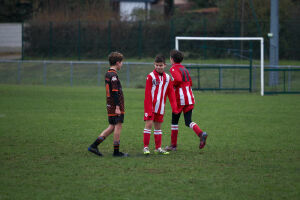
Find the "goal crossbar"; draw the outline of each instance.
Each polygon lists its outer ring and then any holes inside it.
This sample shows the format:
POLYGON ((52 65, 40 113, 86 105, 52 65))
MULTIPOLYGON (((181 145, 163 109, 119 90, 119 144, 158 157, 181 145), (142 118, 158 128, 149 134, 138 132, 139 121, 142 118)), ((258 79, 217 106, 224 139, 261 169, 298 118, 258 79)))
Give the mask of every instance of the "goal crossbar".
POLYGON ((231 40, 235 41, 260 41, 260 59, 261 77, 261 96, 265 95, 264 94, 264 41, 263 37, 192 37, 176 36, 175 39, 175 49, 178 50, 179 50, 179 40, 206 40, 225 41, 231 40))

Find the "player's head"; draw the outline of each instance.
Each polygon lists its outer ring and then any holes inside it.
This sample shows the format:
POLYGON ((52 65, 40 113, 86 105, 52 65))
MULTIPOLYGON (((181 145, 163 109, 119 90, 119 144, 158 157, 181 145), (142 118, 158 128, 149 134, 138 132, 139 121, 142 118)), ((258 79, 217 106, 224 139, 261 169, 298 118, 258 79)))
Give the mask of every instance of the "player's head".
POLYGON ((119 69, 121 68, 123 63, 122 62, 124 57, 123 54, 122 54, 118 52, 113 52, 109 54, 108 58, 110 66, 115 66, 119 69))
POLYGON ((164 72, 164 68, 166 67, 165 58, 163 55, 157 55, 155 58, 154 65, 156 72, 160 73, 160 74, 164 72))
POLYGON ((183 53, 181 51, 177 50, 171 50, 170 53, 170 60, 172 64, 177 63, 181 63, 184 57, 183 53))

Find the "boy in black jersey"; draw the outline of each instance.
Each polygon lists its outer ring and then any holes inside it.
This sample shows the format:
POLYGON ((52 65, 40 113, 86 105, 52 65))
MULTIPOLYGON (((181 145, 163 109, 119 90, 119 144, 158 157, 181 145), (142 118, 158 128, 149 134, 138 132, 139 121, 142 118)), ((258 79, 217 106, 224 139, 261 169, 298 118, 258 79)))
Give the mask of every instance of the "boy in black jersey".
POLYGON ((122 157, 127 157, 128 155, 127 153, 123 153, 119 151, 120 140, 120 136, 122 128, 122 124, 124 120, 124 98, 121 84, 118 77, 117 73, 121 68, 123 64, 122 59, 123 61, 123 55, 118 52, 113 52, 108 56, 110 68, 106 74, 105 77, 106 99, 107 103, 107 109, 109 125, 108 128, 105 129, 87 150, 99 156, 103 156, 98 149, 98 145, 104 141, 106 137, 108 137, 114 131, 114 151, 113 156, 122 157))

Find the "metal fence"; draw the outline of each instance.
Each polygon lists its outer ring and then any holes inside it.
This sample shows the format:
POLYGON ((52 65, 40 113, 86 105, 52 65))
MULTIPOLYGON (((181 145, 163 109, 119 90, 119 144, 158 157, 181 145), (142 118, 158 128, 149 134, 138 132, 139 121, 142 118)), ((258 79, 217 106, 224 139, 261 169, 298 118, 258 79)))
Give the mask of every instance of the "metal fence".
POLYGON ((277 79, 278 80, 276 83, 268 84, 268 79, 265 79, 265 94, 300 94, 300 66, 287 66, 283 67, 282 66, 278 67, 268 67, 264 69, 266 76, 270 77, 275 75, 272 73, 276 73, 277 79))
MULTIPOLYGON (((44 61, 0 60, 0 84, 10 84, 62 86, 104 86, 104 76, 109 67, 107 62, 81 61, 44 61)), ((228 91, 243 91, 256 92, 260 91, 260 70, 258 65, 253 65, 205 64, 184 64, 190 72, 193 82, 193 89, 203 91, 207 90, 228 91)), ((268 80, 269 73, 265 73, 265 94, 284 93, 300 93, 300 66, 279 66, 279 68, 273 68, 266 66, 265 72, 274 71, 279 71, 279 83, 275 86, 268 86, 268 80)), ((131 62, 124 62, 122 69, 118 73, 124 88, 144 88, 147 75, 154 70, 153 63, 131 62)), ((168 74, 170 64, 166 70, 168 74)))
MULTIPOLYGON (((84 21, 62 22, 33 22, 22 24, 22 59, 42 59, 53 60, 70 58, 74 60, 106 58, 109 53, 116 50, 126 53, 127 58, 131 57, 136 58, 153 57, 159 52, 169 52, 169 50, 174 48, 174 42, 175 36, 188 36, 239 37, 265 37, 265 51, 267 57, 269 50, 269 38, 266 37, 269 30, 269 21, 258 21, 253 20, 245 21, 241 21, 225 19, 219 19, 217 24, 215 18, 204 17, 200 20, 182 17, 172 19, 169 21, 124 22, 112 21, 102 22, 84 21), (261 24, 261 30, 257 32, 256 25, 261 24), (240 28, 242 23, 244 30, 242 34, 240 28)), ((299 43, 300 21, 290 21, 286 20, 281 22, 281 27, 284 31, 280 34, 280 55, 281 59, 287 59, 296 60, 300 58, 299 49, 297 45, 299 43)), ((240 42, 236 42, 230 46, 227 44, 222 47, 218 46, 202 44, 198 45, 189 44, 191 50, 194 47, 199 50, 192 53, 204 59, 209 59, 216 56, 216 51, 208 51, 212 48, 219 49, 243 49, 248 48, 246 43, 240 42)), ((253 46, 254 57, 259 56, 259 46, 255 44, 253 46)), ((224 55, 220 53, 219 57, 224 55)))

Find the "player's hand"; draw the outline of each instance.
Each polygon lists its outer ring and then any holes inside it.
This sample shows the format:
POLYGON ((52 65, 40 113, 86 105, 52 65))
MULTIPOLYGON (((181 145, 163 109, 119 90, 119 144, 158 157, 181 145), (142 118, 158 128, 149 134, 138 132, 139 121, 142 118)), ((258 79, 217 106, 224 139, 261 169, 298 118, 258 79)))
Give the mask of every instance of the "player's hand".
POLYGON ((121 115, 120 107, 118 106, 116 106, 115 113, 119 115, 121 115))

